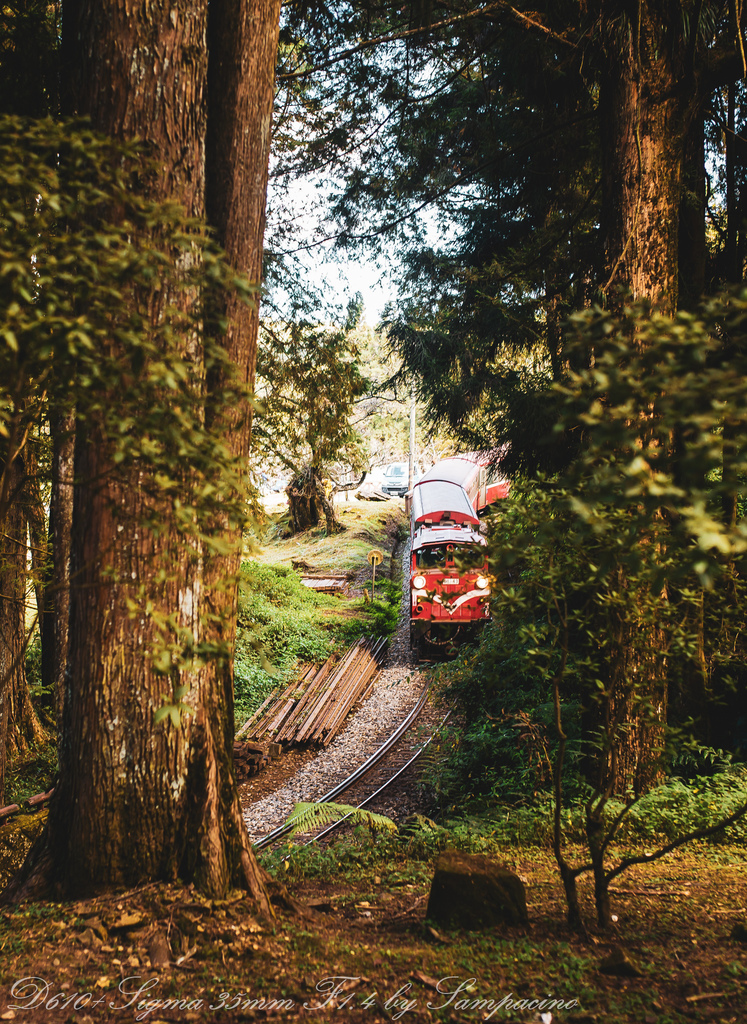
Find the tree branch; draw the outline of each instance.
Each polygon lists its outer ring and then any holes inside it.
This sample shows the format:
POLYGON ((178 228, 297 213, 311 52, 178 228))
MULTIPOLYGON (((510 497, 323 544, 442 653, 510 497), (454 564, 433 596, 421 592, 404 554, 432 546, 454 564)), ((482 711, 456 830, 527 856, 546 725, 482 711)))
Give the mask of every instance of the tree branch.
POLYGON ((645 864, 659 859, 690 841, 707 837, 735 823, 747 814, 747 801, 730 816, 714 825, 696 830, 686 834, 652 854, 625 858, 617 867, 606 873, 606 879, 608 884, 616 877, 629 867, 638 864, 645 864))
POLYGON ((302 78, 326 69, 365 49, 427 33, 439 28, 449 26, 473 18, 486 15, 505 5, 499 1, 491 3, 482 8, 476 8, 471 11, 427 25, 423 25, 415 28, 403 29, 373 37, 343 51, 328 60, 301 71, 282 73, 276 76, 276 81, 282 81, 302 78))
POLYGON ((496 11, 504 11, 524 27, 538 30, 556 42, 575 49, 578 45, 575 41, 555 32, 534 18, 521 12, 503 0, 498 0, 481 8, 476 8, 468 12, 435 22, 414 28, 398 30, 365 40, 351 47, 326 61, 301 71, 281 73, 276 76, 276 81, 283 81, 302 78, 327 69, 363 50, 391 42, 405 39, 431 32, 437 29, 450 26, 467 20, 491 14, 496 11))

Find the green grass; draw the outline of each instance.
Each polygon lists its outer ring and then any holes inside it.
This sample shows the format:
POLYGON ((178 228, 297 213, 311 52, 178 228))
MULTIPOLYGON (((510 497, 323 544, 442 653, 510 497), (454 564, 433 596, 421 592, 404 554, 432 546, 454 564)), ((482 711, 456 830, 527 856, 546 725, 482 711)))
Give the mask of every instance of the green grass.
POLYGON ((330 537, 322 527, 295 536, 283 536, 286 514, 282 511, 274 513, 260 546, 253 549, 251 559, 243 562, 235 663, 236 726, 240 726, 276 687, 286 685, 301 662, 322 662, 333 653, 345 649, 362 636, 388 635, 396 627, 400 597, 399 583, 387 580, 388 558, 377 576, 376 601, 318 594, 301 584, 301 571, 322 575, 326 573, 369 575, 367 555, 372 548, 390 551, 394 534, 401 533, 405 517, 401 503, 340 503, 336 509, 347 530, 330 537))
POLYGON ((395 500, 385 503, 338 503, 336 509, 339 519, 346 528, 343 533, 328 536, 323 526, 292 536, 286 535, 287 513, 280 511, 271 516, 267 530, 259 542, 259 550, 253 552, 253 557, 268 565, 303 563, 316 573, 332 572, 340 574, 359 571, 367 566, 367 554, 374 547, 385 549, 389 547, 388 529, 405 520, 403 503, 395 500))
POLYGON ((235 672, 236 722, 239 726, 277 686, 286 684, 299 664, 305 662, 323 662, 333 653, 345 649, 361 636, 375 632, 375 624, 362 599, 351 601, 335 596, 319 594, 302 585, 300 574, 287 566, 261 564, 255 561, 243 562, 239 606, 239 625, 236 644, 235 672))

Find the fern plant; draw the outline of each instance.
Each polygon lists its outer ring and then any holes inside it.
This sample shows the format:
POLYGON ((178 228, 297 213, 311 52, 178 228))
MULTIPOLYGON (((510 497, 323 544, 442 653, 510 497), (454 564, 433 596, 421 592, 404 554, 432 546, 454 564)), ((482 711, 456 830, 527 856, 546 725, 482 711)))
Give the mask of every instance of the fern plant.
POLYGON ((291 836, 347 818, 354 824, 366 824, 373 830, 377 829, 396 832, 398 827, 390 818, 364 809, 337 803, 297 802, 284 825, 291 827, 291 836))

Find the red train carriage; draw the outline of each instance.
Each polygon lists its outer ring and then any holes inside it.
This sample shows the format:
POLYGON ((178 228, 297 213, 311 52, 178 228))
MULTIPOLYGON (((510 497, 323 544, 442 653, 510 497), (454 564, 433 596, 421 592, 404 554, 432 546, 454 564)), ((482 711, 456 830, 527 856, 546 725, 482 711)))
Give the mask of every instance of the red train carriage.
POLYGON ((430 469, 414 487, 410 497, 411 519, 411 644, 418 647, 423 643, 443 647, 464 639, 489 618, 489 584, 486 543, 479 530, 478 512, 495 499, 508 495, 509 484, 504 480, 489 480, 487 465, 476 456, 468 455, 444 460, 430 469))
POLYGON ((490 459, 474 452, 443 459, 437 463, 420 478, 417 486, 430 482, 440 481, 459 485, 465 490, 474 510, 479 513, 493 502, 508 496, 510 484, 507 480, 498 476, 495 470, 490 467, 490 459))

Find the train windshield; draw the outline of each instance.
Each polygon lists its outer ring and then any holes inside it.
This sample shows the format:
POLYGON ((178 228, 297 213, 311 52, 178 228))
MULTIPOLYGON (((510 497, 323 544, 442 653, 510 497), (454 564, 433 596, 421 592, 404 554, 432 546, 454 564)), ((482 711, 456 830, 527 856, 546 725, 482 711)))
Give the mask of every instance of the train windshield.
POLYGON ((423 569, 436 569, 445 567, 447 552, 446 545, 432 545, 430 546, 422 547, 416 550, 416 567, 423 569))
POLYGON ((480 545, 470 545, 460 544, 454 546, 453 555, 453 559, 455 566, 461 570, 466 570, 482 568, 485 564, 486 558, 486 551, 484 547, 480 545))
POLYGON ((484 546, 472 544, 442 544, 425 546, 416 550, 416 566, 420 569, 444 569, 448 565, 453 565, 457 570, 464 571, 482 568, 486 561, 486 552, 484 546))

